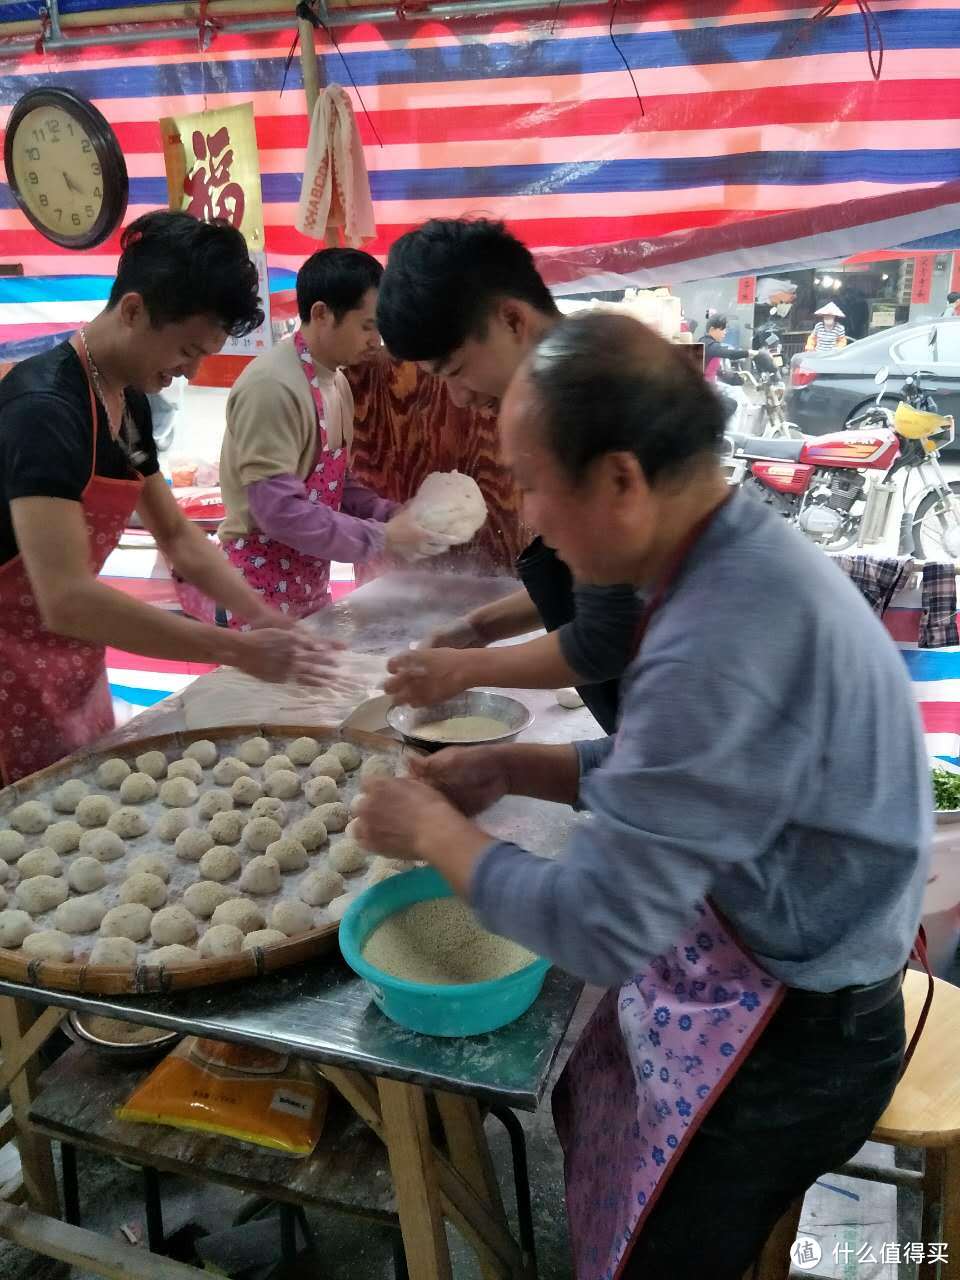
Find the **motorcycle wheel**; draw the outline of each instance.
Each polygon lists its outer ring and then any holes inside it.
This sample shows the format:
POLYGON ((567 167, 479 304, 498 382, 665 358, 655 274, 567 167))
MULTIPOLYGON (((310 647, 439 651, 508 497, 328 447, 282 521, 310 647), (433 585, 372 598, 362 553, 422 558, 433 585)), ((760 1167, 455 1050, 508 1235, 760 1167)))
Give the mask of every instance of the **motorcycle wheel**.
MULTIPOLYGON (((913 522, 914 554, 919 559, 934 559, 943 558, 949 561, 957 558, 948 551, 944 544, 944 536, 950 524, 938 495, 934 493, 928 493, 917 506, 913 522)), ((960 498, 960 481, 953 481, 948 483, 951 492, 960 498)))

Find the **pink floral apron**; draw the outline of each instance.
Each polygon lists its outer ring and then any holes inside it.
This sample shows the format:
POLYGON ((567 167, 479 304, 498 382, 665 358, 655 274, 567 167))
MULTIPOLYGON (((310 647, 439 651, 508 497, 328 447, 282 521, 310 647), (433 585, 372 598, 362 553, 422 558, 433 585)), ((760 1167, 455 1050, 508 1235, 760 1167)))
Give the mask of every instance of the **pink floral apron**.
MULTIPOLYGON (((106 670, 104 647, 52 633, 44 625, 22 557, 18 554, 0 567, 0 776, 6 785, 47 766, 91 742, 114 727, 114 717, 106 670)), ((97 575, 116 546, 138 502, 145 481, 138 474, 122 481, 96 475, 97 407, 83 351, 76 351, 87 373, 91 420, 91 475, 80 499, 87 529, 91 571, 97 575)))
MULTIPOLYGON (((305 617, 330 603, 329 584, 330 562, 302 553, 253 529, 246 537, 225 540, 223 546, 230 561, 243 575, 248 583, 269 605, 296 618, 305 617)), ((310 386, 317 413, 318 447, 312 471, 304 482, 309 501, 340 511, 348 463, 348 453, 345 447, 329 451, 325 424, 326 413, 315 365, 299 330, 293 339, 310 386)), ((230 626, 243 630, 250 629, 242 619, 229 616, 230 626)))
MULTIPOLYGON (((618 990, 607 992, 579 1040, 554 1091, 552 1108, 565 1159, 566 1197, 577 1280, 614 1280, 621 1272, 633 1244, 691 1138, 747 1056, 785 995, 785 987, 766 973, 740 945, 709 906, 696 908, 696 919, 671 948, 618 990)), ((717 512, 713 512, 693 532, 651 601, 640 627, 637 645, 690 550, 717 512)))

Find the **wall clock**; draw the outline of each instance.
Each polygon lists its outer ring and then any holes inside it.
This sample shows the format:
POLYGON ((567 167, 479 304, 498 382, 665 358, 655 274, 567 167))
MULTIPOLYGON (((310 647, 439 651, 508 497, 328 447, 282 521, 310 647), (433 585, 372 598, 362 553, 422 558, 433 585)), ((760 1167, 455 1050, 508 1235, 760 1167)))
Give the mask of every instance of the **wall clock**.
POLYGON ((86 249, 103 242, 119 225, 127 208, 128 176, 122 151, 112 128, 96 107, 70 90, 37 88, 20 97, 9 118, 4 145, 4 162, 8 184, 25 216, 46 238, 67 249, 86 249))

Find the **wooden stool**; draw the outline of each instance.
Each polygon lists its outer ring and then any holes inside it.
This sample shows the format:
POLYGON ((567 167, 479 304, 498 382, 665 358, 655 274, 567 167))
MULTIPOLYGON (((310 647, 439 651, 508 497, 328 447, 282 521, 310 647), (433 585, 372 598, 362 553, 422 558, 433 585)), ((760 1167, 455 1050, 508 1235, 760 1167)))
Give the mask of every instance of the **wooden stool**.
MULTIPOLYGON (((960 988, 935 978, 935 992, 927 1023, 912 1060, 891 1101, 870 1136, 870 1141, 920 1149, 925 1153, 923 1173, 851 1163, 838 1170, 845 1175, 920 1190, 923 1199, 921 1240, 926 1246, 939 1241, 947 1244, 947 1265, 960 1266, 960 1073, 957 1062, 960 1051, 960 988)), ((787 1280, 790 1272, 789 1249, 797 1234, 803 1198, 792 1205, 774 1228, 761 1255, 743 1280, 787 1280)), ((927 991, 927 975, 908 970, 903 987, 908 1042, 917 1022, 927 991)), ((935 1280, 940 1273, 939 1263, 927 1259, 917 1267, 918 1280, 935 1280)), ((818 1280, 817 1273, 805 1272, 813 1280, 818 1280)))

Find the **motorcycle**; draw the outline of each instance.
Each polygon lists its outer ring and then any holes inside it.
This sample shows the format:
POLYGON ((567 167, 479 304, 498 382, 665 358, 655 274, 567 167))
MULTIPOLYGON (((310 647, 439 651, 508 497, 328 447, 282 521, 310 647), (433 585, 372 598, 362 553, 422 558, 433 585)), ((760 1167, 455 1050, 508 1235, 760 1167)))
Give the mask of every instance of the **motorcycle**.
POLYGON ((740 483, 770 505, 825 550, 834 552, 881 542, 887 536, 895 493, 902 492, 903 515, 900 522, 898 554, 923 558, 960 558, 960 483, 948 483, 937 455, 955 439, 954 418, 939 415, 932 393, 922 386, 922 369, 905 380, 900 404, 894 413, 880 403, 890 371, 884 368, 877 373, 878 399, 860 418, 855 428, 821 436, 781 439, 735 435, 729 437, 733 449, 731 483, 740 483), (914 499, 909 492, 915 476, 923 486, 914 499))
MULTIPOLYGON (((739 378, 739 386, 734 388, 739 410, 734 420, 738 431, 743 434, 766 437, 791 437, 799 434, 796 426, 787 420, 785 410, 786 388, 783 376, 782 342, 775 331, 759 331, 755 336, 757 346, 755 354, 746 360, 736 362, 733 370, 739 378)), ((729 382, 724 389, 730 394, 729 382)))

